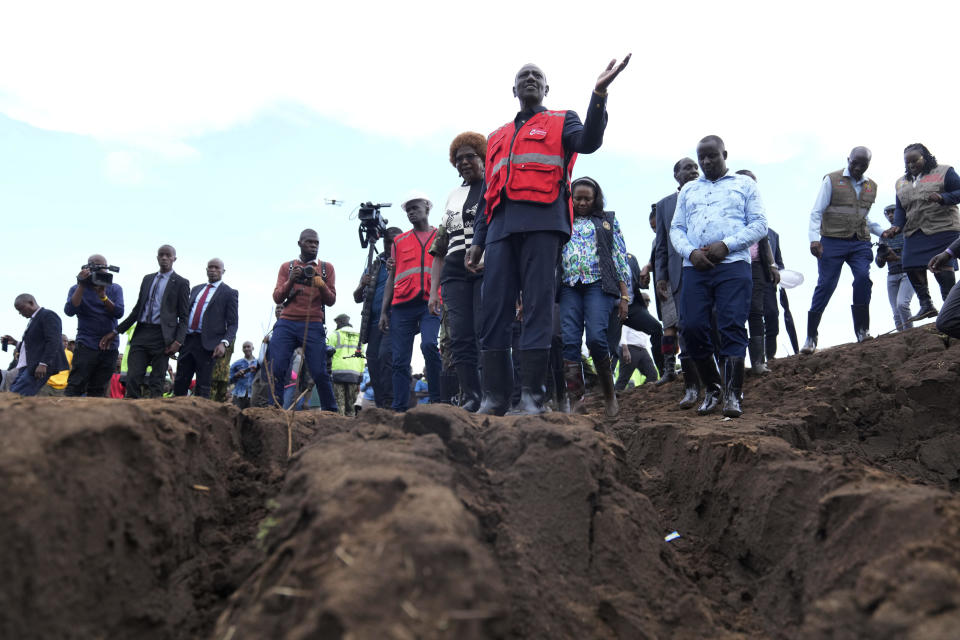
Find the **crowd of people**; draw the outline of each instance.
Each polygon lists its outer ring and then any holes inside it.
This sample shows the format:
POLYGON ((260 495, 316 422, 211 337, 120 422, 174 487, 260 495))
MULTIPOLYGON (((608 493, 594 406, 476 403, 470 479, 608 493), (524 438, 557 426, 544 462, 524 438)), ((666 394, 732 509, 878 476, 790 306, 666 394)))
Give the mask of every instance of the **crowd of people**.
MULTIPOLYGON (((584 396, 596 388, 608 417, 619 414, 618 394, 634 379, 665 385, 683 377, 680 408, 740 417, 747 353, 754 373, 762 376, 775 353, 779 328, 778 289, 783 268, 779 237, 769 226, 756 175, 748 170, 730 171, 725 143, 716 134, 703 137, 696 146, 696 159, 682 157, 672 168, 678 189, 653 205, 648 219, 656 237, 644 266, 628 249, 615 212, 607 210, 599 179, 572 176, 577 155, 596 152, 603 144, 608 89, 630 60, 609 63, 594 86, 584 121, 573 111, 552 111, 542 104, 550 89, 541 68, 528 63, 515 74, 513 90, 521 111, 489 136, 465 131, 450 143, 449 160, 460 180, 448 197, 438 226, 431 225, 432 200, 416 191, 400 202, 411 228, 382 230, 383 250, 363 273, 352 299, 364 305, 359 329, 342 313, 328 336, 325 311, 337 302, 335 266, 319 258, 320 238, 312 228, 300 233, 298 256, 279 265, 273 295, 277 318, 255 357, 253 342, 242 343, 243 358, 229 363, 238 327, 238 292, 223 282, 224 263, 215 257, 207 263, 207 282, 194 287, 174 270, 176 249, 164 244, 157 252, 158 271, 144 276, 130 312, 102 254, 90 256, 67 295, 64 313, 78 318, 75 346, 66 350, 59 316, 26 293, 15 298, 16 311, 30 320, 21 341, 3 335, 4 348, 15 345, 15 359, 4 373, 4 388, 24 395, 123 396, 193 395, 223 399, 229 384, 238 406, 312 406, 351 415, 360 407, 376 406, 402 412, 418 401, 455 403, 467 411, 496 415, 582 410, 584 396), (411 372, 413 345, 418 334, 425 367, 422 377, 411 372), (119 334, 128 335, 126 354, 119 356, 119 334), (168 381, 170 357, 177 360, 177 370, 168 381)), ((846 262, 853 274, 852 320, 856 341, 869 339, 870 262, 888 266, 888 293, 897 330, 936 315, 938 330, 960 338, 960 291, 954 279, 960 242, 960 177, 919 143, 904 150, 905 173, 896 183, 896 202, 885 209, 887 228, 869 218, 878 185, 866 176, 873 154, 861 145, 850 151, 846 167, 823 176, 810 217, 810 252, 817 260, 818 280, 808 314, 804 355, 816 351, 819 325, 846 262), (928 290, 926 271, 933 271, 944 305, 938 311, 928 290), (915 293, 921 308, 911 315, 909 302, 915 293), (881 238, 875 257, 870 234, 881 238)), ((779 290, 788 331, 794 331, 785 292, 779 290)))

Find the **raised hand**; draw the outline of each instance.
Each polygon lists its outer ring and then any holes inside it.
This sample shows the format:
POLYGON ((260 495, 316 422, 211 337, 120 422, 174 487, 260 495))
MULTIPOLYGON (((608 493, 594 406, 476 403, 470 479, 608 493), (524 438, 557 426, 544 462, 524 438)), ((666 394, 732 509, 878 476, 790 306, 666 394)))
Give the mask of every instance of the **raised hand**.
POLYGON ((624 59, 618 65, 616 59, 611 60, 604 71, 599 75, 596 85, 596 91, 601 94, 606 93, 607 89, 612 82, 627 65, 633 53, 628 53, 624 59))

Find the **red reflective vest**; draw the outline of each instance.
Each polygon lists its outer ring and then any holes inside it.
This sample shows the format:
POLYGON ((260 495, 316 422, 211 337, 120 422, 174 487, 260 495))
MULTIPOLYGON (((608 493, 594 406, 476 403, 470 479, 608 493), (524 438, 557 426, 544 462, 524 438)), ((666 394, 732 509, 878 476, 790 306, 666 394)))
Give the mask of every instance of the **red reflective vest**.
MULTIPOLYGON (((562 186, 569 195, 570 173, 576 160, 576 154, 571 154, 568 164, 561 141, 566 111, 547 111, 538 112, 518 129, 513 122, 509 122, 491 134, 488 138, 485 174, 486 184, 486 214, 488 223, 504 192, 508 200, 547 204, 553 203, 560 195, 562 186)), ((568 201, 568 207, 572 219, 572 207, 568 201)))
POLYGON ((434 227, 425 244, 421 244, 413 230, 407 232, 397 236, 394 242, 395 269, 394 288, 392 302, 395 305, 419 298, 429 299, 433 258, 429 251, 436 235, 436 230, 434 227))

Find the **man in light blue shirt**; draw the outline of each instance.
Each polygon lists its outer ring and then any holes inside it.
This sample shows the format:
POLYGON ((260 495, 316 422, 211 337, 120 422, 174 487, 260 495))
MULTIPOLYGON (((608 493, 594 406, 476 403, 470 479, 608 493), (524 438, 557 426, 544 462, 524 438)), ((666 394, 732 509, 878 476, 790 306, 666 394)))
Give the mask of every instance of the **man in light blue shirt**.
POLYGON ((885 230, 882 226, 869 220, 867 216, 877 194, 877 184, 863 175, 869 166, 872 154, 866 147, 858 146, 851 150, 846 168, 829 173, 824 177, 810 217, 809 236, 811 254, 818 259, 818 280, 808 314, 807 337, 800 353, 811 354, 816 350, 820 319, 838 283, 843 264, 849 264, 854 279, 852 313, 856 340, 860 342, 868 337, 869 323, 869 306, 872 288, 869 272, 873 256, 869 234, 880 236, 885 230))
POLYGON ((680 292, 681 335, 707 392, 697 412, 702 415, 714 412, 722 403, 724 416, 739 417, 742 413, 740 404, 747 339, 746 323, 748 318, 752 286, 750 246, 766 236, 767 227, 765 211, 755 182, 746 176, 729 173, 726 164, 727 152, 721 138, 711 135, 702 139, 697 148, 697 159, 703 175, 684 185, 679 194, 670 231, 670 241, 683 259, 683 285, 680 292), (715 308, 720 339, 719 351, 724 367, 722 383, 711 338, 711 315, 715 308))

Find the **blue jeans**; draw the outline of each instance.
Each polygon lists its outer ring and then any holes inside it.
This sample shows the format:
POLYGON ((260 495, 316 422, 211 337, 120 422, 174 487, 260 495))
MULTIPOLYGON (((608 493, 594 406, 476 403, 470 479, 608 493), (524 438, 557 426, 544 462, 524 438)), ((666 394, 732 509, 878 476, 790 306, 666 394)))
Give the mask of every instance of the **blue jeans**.
POLYGON ((327 368, 326 341, 324 322, 312 322, 308 323, 281 318, 275 324, 269 347, 270 368, 274 383, 274 397, 278 403, 282 403, 284 396, 284 387, 290 368, 293 351, 299 346, 303 346, 308 369, 315 383, 322 409, 329 411, 338 410, 327 368), (306 340, 303 339, 306 329, 306 340))
POLYGON ((871 297, 872 283, 869 276, 870 265, 873 259, 873 253, 869 241, 821 237, 823 253, 818 262, 818 280, 811 303, 810 311, 814 313, 823 313, 838 283, 843 264, 849 264, 853 276, 853 304, 869 305, 871 297))
POLYGON ((560 285, 559 306, 559 313, 561 317, 561 329, 563 340, 563 358, 568 361, 580 361, 582 335, 586 332, 586 344, 591 354, 608 352, 607 330, 612 307, 618 303, 618 298, 603 292, 601 282, 571 286, 564 284, 560 285))
POLYGON ((888 298, 892 309, 896 328, 901 331, 912 328, 913 324, 907 320, 912 316, 910 304, 915 292, 906 273, 907 272, 893 273, 888 272, 887 281, 888 298))
POLYGON ((410 396, 411 365, 414 337, 420 332, 421 349, 424 359, 431 403, 437 403, 440 399, 440 383, 442 364, 438 349, 438 340, 441 318, 430 313, 427 308, 427 302, 421 299, 394 305, 391 309, 389 337, 391 342, 393 361, 393 410, 403 412, 407 410, 410 396))
POLYGON ((719 352, 722 357, 745 357, 747 342, 746 324, 750 309, 751 294, 753 282, 750 263, 742 261, 728 263, 722 263, 707 271, 699 271, 692 267, 683 267, 683 282, 680 294, 680 315, 682 319, 681 332, 686 347, 692 359, 706 359, 715 352, 712 338, 712 309, 716 309, 716 322, 720 341, 719 352))
POLYGON ((23 367, 20 371, 17 377, 10 387, 10 391, 25 396, 35 396, 43 388, 50 376, 49 374, 39 379, 30 371, 28 367, 23 367))

